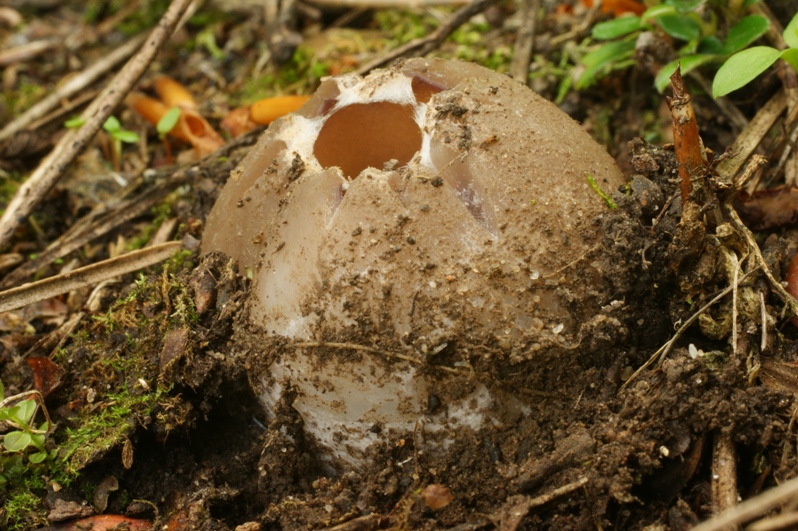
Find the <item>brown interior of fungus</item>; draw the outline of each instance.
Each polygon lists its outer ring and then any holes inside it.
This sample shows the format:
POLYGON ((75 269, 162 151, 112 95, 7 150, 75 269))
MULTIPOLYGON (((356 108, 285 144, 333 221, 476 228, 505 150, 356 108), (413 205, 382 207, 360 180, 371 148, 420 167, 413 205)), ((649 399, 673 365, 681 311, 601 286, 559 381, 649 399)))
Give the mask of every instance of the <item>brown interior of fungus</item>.
POLYGON ((430 81, 417 76, 414 76, 411 81, 411 88, 418 103, 427 103, 433 95, 445 90, 445 87, 441 86, 430 81))
POLYGON ((382 169, 385 163, 395 158, 401 165, 407 164, 421 147, 422 137, 421 132, 413 117, 414 110, 413 106, 384 102, 353 104, 342 108, 329 117, 320 132, 314 146, 314 153, 319 163, 326 168, 336 166, 341 169, 345 177, 352 179, 358 176, 367 167, 382 169))

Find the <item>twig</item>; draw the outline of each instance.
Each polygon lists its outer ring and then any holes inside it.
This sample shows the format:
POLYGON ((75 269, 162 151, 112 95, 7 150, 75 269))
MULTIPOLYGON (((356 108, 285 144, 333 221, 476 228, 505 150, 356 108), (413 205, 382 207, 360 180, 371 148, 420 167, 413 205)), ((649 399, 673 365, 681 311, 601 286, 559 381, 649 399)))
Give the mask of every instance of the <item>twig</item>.
POLYGON ((169 258, 182 246, 182 242, 170 242, 164 244, 129 253, 115 258, 106 260, 43 280, 0 292, 0 312, 12 310, 112 278, 156 264, 169 258))
POLYGON ((712 476, 711 486, 713 511, 716 515, 737 505, 736 456, 734 443, 730 434, 717 432, 714 437, 713 443, 712 476))
POLYGON ((122 46, 114 50, 109 54, 82 72, 72 77, 65 83, 0 130, 0 142, 10 138, 60 105, 63 101, 84 89, 122 61, 126 59, 138 49, 146 36, 142 34, 133 38, 122 46))
POLYGON ((720 531, 725 529, 729 526, 744 523, 798 496, 798 478, 794 478, 778 486, 768 490, 751 499, 745 501, 713 518, 694 527, 691 531, 720 531))
POLYGON ((575 481, 553 490, 545 494, 536 497, 529 500, 528 508, 533 508, 544 504, 556 498, 577 490, 588 483, 588 477, 583 477, 575 481))
POLYGON ((111 82, 84 112, 82 116, 86 121, 83 126, 64 135, 52 151, 19 189, 8 205, 0 221, 0 248, 4 247, 10 240, 16 229, 29 215, 55 184, 78 155, 99 130, 102 125, 143 74, 159 50, 171 35, 180 20, 181 16, 192 0, 173 0, 169 7, 138 53, 129 61, 111 82))
POLYGON ((364 75, 374 69, 386 64, 411 52, 420 57, 425 55, 439 46, 452 32, 471 18, 482 11, 497 0, 474 0, 456 12, 443 24, 428 36, 413 40, 393 50, 389 53, 366 64, 357 70, 357 74, 364 75))
POLYGON ((521 25, 518 30, 514 48, 514 53, 510 67, 510 74, 518 81, 528 85, 529 79, 528 79, 531 60, 533 55, 537 16, 539 10, 540 0, 525 0, 521 12, 521 25))
POLYGON ((13 47, 0 51, 0 67, 6 67, 12 64, 27 61, 43 53, 52 48, 57 47, 58 43, 54 40, 40 40, 13 47))

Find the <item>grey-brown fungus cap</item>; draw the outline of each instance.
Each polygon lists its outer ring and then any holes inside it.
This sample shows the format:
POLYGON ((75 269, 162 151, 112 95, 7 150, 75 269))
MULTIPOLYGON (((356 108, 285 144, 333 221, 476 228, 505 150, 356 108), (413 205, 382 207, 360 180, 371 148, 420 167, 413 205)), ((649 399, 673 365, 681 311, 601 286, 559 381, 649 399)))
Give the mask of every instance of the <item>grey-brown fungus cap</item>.
MULTIPOLYGON (((304 107, 272 124, 227 183, 207 222, 202 249, 227 253, 254 277, 248 303, 251 322, 262 328, 265 337, 279 337, 295 343, 354 343, 423 359, 453 344, 472 357, 481 345, 506 352, 509 362, 527 359, 541 349, 566 348, 579 343, 581 325, 613 299, 602 270, 593 266, 601 226, 595 221, 608 213, 608 205, 589 184, 588 176, 609 193, 623 183, 622 174, 610 156, 572 119, 523 85, 503 75, 472 64, 434 59, 413 59, 362 78, 353 74, 327 79, 304 107)), ((308 359, 310 350, 295 349, 278 356, 265 380, 267 404, 279 399, 284 384, 311 372, 324 374, 329 388, 344 389, 338 378, 362 381, 393 378, 395 387, 383 395, 397 397, 387 412, 369 414, 370 404, 353 405, 341 397, 321 399, 353 410, 345 418, 367 425, 406 426, 424 410, 429 376, 419 377, 417 364, 397 373, 386 360, 364 370, 362 360, 322 370, 308 359)), ((310 428, 324 422, 310 390, 324 384, 308 383, 295 405, 310 428)), ((485 387, 471 388, 471 404, 493 400, 485 387)), ((373 384, 357 393, 378 393, 373 384)), ((362 450, 368 444, 347 443, 362 450)))

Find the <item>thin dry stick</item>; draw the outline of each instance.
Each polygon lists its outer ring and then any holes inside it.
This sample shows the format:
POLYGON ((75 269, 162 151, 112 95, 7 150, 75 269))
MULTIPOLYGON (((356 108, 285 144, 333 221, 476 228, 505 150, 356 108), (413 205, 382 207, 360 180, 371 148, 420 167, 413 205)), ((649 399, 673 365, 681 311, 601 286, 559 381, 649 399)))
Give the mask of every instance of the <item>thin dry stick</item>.
POLYGON ((413 52, 418 56, 423 56, 436 48, 456 29, 467 21, 473 16, 479 13, 496 0, 475 0, 453 14, 448 20, 428 36, 413 40, 393 50, 389 53, 364 65, 356 71, 360 75, 364 75, 372 70, 413 52))
POLYGON ((182 15, 192 0, 173 0, 166 12, 137 54, 128 62, 114 79, 81 115, 86 121, 82 127, 64 135, 53 150, 19 189, 7 207, 0 221, 0 250, 9 242, 13 234, 64 173, 69 166, 97 132, 105 121, 141 77, 159 50, 172 34, 182 15))
POLYGON ((8 311, 26 306, 59 295, 148 267, 168 259, 182 246, 182 242, 171 242, 164 244, 129 253, 115 258, 106 260, 43 280, 0 292, 0 312, 8 311))
POLYGON ((768 490, 755 497, 745 501, 713 518, 694 527, 691 531, 722 531, 730 526, 744 523, 798 496, 798 478, 794 478, 776 487, 768 490))
POLYGON ((555 489, 545 494, 536 497, 529 500, 528 505, 529 508, 533 508, 544 504, 563 495, 568 494, 577 490, 588 483, 589 481, 587 477, 583 477, 563 486, 555 489))
POLYGON ((530 65, 533 54, 537 15, 539 8, 540 0, 525 0, 521 12, 521 25, 517 34, 514 49, 514 53, 510 67, 510 74, 517 80, 527 85, 530 65))
POLYGON ((134 53, 140 46, 146 35, 138 35, 100 60, 76 76, 72 77, 65 83, 0 130, 0 141, 4 141, 30 125, 60 105, 63 101, 79 92, 134 53))
POLYGON ((733 508, 737 503, 737 486, 736 477, 737 473, 736 466, 736 453, 731 434, 718 432, 714 434, 713 443, 712 475, 711 488, 713 513, 719 514, 726 510, 733 508))
POLYGON ((798 528, 798 513, 794 512, 791 512, 762 519, 746 527, 746 531, 780 531, 798 528))

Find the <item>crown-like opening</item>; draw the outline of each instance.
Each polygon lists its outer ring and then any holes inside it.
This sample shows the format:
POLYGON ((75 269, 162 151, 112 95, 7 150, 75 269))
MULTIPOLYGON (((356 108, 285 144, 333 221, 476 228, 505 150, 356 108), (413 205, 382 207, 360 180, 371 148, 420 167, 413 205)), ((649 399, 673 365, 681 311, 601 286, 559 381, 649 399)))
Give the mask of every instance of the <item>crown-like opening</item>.
POLYGON ((339 167, 347 179, 354 179, 367 167, 382 169, 385 163, 395 159, 401 165, 407 164, 421 148, 422 135, 418 125, 414 119, 414 106, 385 102, 373 102, 348 105, 336 111, 326 120, 314 144, 314 153, 318 161, 324 168, 339 167))

